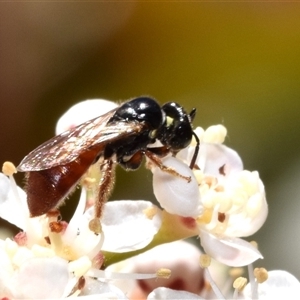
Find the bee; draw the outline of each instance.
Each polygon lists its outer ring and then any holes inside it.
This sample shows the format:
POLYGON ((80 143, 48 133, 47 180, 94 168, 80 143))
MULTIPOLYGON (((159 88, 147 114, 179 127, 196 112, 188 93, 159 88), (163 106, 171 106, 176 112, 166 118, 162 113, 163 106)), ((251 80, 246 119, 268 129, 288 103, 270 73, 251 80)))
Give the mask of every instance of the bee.
POLYGON ((94 226, 90 224, 90 228, 94 231, 99 231, 100 219, 103 207, 113 188, 115 166, 119 165, 126 170, 136 170, 141 164, 144 156, 148 157, 153 164, 157 165, 161 170, 190 181, 190 177, 186 177, 178 173, 173 169, 163 165, 161 158, 171 153, 174 157, 181 150, 188 146, 194 136, 197 143, 190 167, 194 166, 199 149, 199 141, 192 128, 192 122, 196 113, 195 107, 189 114, 178 103, 170 102, 161 106, 151 97, 138 97, 124 103, 118 107, 108 112, 60 134, 47 141, 28 154, 21 162, 17 168, 18 171, 27 172, 27 199, 30 216, 34 217, 42 215, 59 206, 75 187, 91 165, 99 161, 102 176, 99 184, 98 199, 95 204, 94 226), (159 140, 161 146, 155 147, 149 146, 159 140))

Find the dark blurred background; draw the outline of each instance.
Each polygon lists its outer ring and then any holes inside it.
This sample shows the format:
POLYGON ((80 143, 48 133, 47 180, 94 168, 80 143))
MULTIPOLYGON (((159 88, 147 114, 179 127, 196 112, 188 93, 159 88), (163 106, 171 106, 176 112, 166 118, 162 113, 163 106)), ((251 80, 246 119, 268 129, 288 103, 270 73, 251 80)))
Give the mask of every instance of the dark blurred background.
MULTIPOLYGON (((300 32, 299 3, 203 3, 187 2, 181 3, 129 2, 125 3, 69 2, 22 2, 14 3, 0 3, 0 71, 1 161, 9 160, 17 164, 31 150, 54 135, 55 124, 60 115, 71 105, 81 100, 95 98, 103 98, 118 101, 145 94, 153 96, 162 103, 172 100, 181 103, 189 110, 197 106, 198 112, 194 124, 205 128, 210 125, 222 123, 228 128, 227 145, 235 149, 240 153, 246 169, 259 171, 266 188, 270 212, 266 224, 253 238, 257 240, 266 260, 257 263, 269 269, 286 269, 300 278, 300 262, 298 258, 300 247, 299 235, 300 223, 299 185, 300 173, 299 140, 300 110, 300 32)), ((128 174, 119 169, 113 199, 153 199, 151 188, 151 173, 143 167, 139 171, 128 174)), ((68 201, 64 211, 72 210, 72 201, 68 201)), ((18 183, 22 184, 23 174, 17 174, 18 183)))

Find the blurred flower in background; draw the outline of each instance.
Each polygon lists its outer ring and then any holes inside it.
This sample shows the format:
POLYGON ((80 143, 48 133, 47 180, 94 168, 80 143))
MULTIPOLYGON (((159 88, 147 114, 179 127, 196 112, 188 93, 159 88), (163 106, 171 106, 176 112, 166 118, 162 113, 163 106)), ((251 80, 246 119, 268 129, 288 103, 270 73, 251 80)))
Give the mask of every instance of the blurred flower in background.
MULTIPOLYGON (((299 217, 297 184, 299 169, 299 129, 300 92, 299 79, 300 61, 299 57, 300 33, 299 6, 295 3, 73 3, 47 3, 17 2, 19 3, 0 3, 0 30, 1 46, 0 63, 1 161, 11 160, 17 164, 26 153, 54 135, 54 125, 58 117, 68 107, 82 99, 103 98, 114 100, 123 100, 143 94, 152 95, 162 103, 173 100, 187 107, 198 107, 195 124, 205 127, 223 122, 228 131, 227 145, 237 150, 243 160, 246 169, 258 170, 264 182, 269 204, 269 215, 265 225, 255 237, 265 258, 263 265, 269 269, 285 269, 300 278, 300 264, 296 258, 300 248, 295 242, 299 217)), ((149 175, 142 169, 127 176, 122 171, 118 171, 116 189, 112 199, 120 199, 124 194, 131 199, 154 199, 149 175)), ((73 215, 66 209, 65 214, 73 215)))

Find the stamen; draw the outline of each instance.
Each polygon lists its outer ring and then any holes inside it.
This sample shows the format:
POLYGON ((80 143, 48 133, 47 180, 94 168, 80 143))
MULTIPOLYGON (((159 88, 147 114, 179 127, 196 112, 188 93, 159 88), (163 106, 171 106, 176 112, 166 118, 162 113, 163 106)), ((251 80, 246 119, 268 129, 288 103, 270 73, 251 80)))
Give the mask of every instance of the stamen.
POLYGON ((148 219, 152 220, 155 215, 156 215, 158 210, 157 207, 153 206, 149 207, 143 210, 143 212, 146 216, 148 219))
POLYGON ((211 258, 210 256, 206 254, 202 254, 201 256, 200 254, 200 265, 202 268, 206 268, 210 266, 211 262, 211 258))
POLYGON ((106 279, 118 279, 137 280, 141 280, 157 278, 169 278, 172 272, 168 269, 162 268, 155 273, 142 274, 140 273, 127 273, 111 272, 107 270, 102 270, 92 269, 88 271, 87 275, 91 277, 101 278, 106 279))
MULTIPOLYGON (((22 202, 17 189, 17 185, 14 179, 13 174, 18 172, 17 171, 16 168, 13 163, 9 162, 4 162, 2 169, 2 172, 7 176, 8 176, 11 182, 11 188, 15 197, 15 200, 19 203, 17 204, 22 206, 21 207, 25 208, 25 203, 22 202)), ((28 210, 27 208, 26 206, 26 210, 28 210)))
POLYGON ((7 176, 11 176, 15 173, 17 173, 17 170, 13 163, 6 161, 8 162, 4 162, 2 168, 2 172, 7 176))
POLYGON ((262 283, 266 281, 268 278, 268 273, 266 269, 264 268, 255 268, 254 271, 254 275, 258 283, 262 283))
POLYGON ((248 272, 249 280, 251 287, 251 293, 252 299, 258 299, 258 285, 256 281, 255 281, 253 269, 253 265, 251 264, 250 264, 248 266, 248 272))
MULTIPOLYGON (((232 285, 233 281, 239 277, 244 273, 244 269, 240 267, 233 267, 235 268, 230 268, 228 271, 228 276, 226 281, 222 289, 224 295, 226 295, 230 293, 228 292, 232 290, 232 285)), ((238 295, 238 291, 234 291, 233 299, 237 299, 238 295)))
POLYGON ((78 228, 78 224, 80 224, 80 218, 81 218, 83 214, 85 209, 87 196, 86 189, 82 187, 80 198, 77 206, 73 216, 70 221, 63 236, 63 239, 66 244, 71 244, 71 243, 74 239, 76 237, 78 228))
POLYGON ((239 291, 242 291, 243 290, 247 283, 247 279, 243 277, 238 277, 233 283, 233 288, 239 291))
POLYGON ((102 232, 102 227, 99 219, 97 218, 92 219, 89 223, 89 229, 95 233, 96 234, 101 234, 102 232))
POLYGON ((237 299, 238 299, 238 293, 243 290, 247 283, 247 279, 243 277, 238 277, 233 283, 234 292, 233 297, 234 300, 237 299))
POLYGON ((258 249, 258 243, 255 241, 250 241, 250 244, 257 249, 258 249))
POLYGON ((53 232, 58 233, 62 233, 63 231, 66 227, 63 222, 57 221, 59 222, 55 221, 54 222, 50 222, 49 225, 50 231, 53 232))
POLYGON ((171 275, 171 270, 164 268, 159 269, 156 273, 158 279, 159 278, 169 279, 171 275))
POLYGON ((217 299, 221 299, 225 300, 225 298, 212 278, 212 277, 208 269, 209 264, 210 266, 211 260, 210 256, 206 254, 202 254, 200 257, 200 265, 203 269, 204 267, 204 272, 206 280, 208 281, 211 286, 211 287, 215 294, 217 299))

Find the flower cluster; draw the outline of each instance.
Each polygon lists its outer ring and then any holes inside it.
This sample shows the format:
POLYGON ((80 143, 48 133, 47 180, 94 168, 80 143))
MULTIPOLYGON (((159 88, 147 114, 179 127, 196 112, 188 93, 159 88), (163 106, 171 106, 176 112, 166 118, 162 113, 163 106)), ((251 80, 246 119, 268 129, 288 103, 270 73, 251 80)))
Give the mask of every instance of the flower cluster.
POLYGON ((189 147, 180 152, 177 158, 169 157, 163 160, 164 164, 175 169, 180 173, 193 179, 190 183, 170 175, 153 166, 153 186, 156 197, 162 206, 170 213, 192 218, 195 222, 202 245, 206 253, 221 262, 230 266, 244 266, 262 257, 255 247, 239 238, 251 235, 262 226, 266 219, 268 211, 264 187, 257 171, 251 172, 243 169, 242 161, 236 152, 222 144, 226 135, 226 129, 223 125, 210 126, 206 131, 198 127, 195 131, 201 143, 200 151, 193 171, 187 166, 191 160, 195 149, 195 142, 189 147))
MULTIPOLYGON (((98 173, 90 170, 81 183, 81 196, 73 216, 68 223, 62 220, 59 211, 52 211, 39 217, 30 218, 26 200, 26 193, 16 185, 12 174, 16 171, 12 164, 5 163, 0 178, 0 217, 15 225, 21 230, 15 237, 0 240, 0 299, 58 299, 78 297, 90 299, 223 299, 227 297, 235 299, 272 299, 287 296, 297 298, 300 294, 300 282, 289 273, 282 271, 267 271, 262 268, 252 270, 252 263, 263 256, 255 245, 242 239, 255 233, 265 222, 268 212, 264 186, 257 171, 244 170, 242 161, 237 152, 224 145, 227 132, 223 125, 215 125, 205 130, 199 127, 194 131, 200 141, 200 150, 192 170, 189 166, 197 146, 196 140, 174 157, 170 155, 162 158, 163 165, 175 171, 175 175, 164 171, 148 159, 146 164, 153 174, 153 190, 160 207, 145 200, 121 200, 105 202, 101 223, 101 231, 98 235, 91 231, 89 225, 94 216, 94 209, 91 205, 97 196, 98 173), (205 252, 201 253, 198 247, 179 241, 194 236, 198 237, 205 252), (238 268, 248 265, 249 285, 238 268)), ((99 110, 104 112, 115 108, 117 104, 104 100, 89 100, 76 105, 63 115, 55 128, 58 134, 96 116, 99 110)))
MULTIPOLYGON (((105 211, 101 221, 103 233, 97 235, 89 229, 89 223, 93 216, 93 207, 85 210, 87 194, 83 187, 77 208, 69 223, 60 220, 60 214, 54 211, 40 217, 30 218, 26 202, 26 193, 16 185, 11 175, 14 171, 13 164, 5 163, 3 167, 4 171, 9 178, 0 172, 0 212, 2 218, 19 227, 22 231, 12 239, 0 240, 0 259, 1 263, 0 280, 0 297, 7 299, 57 299, 82 295, 95 295, 95 299, 125 298, 124 293, 104 280, 116 278, 114 274, 99 270, 104 262, 104 256, 101 251, 112 251, 120 253, 140 249, 149 243, 160 227, 161 221, 159 209, 149 202, 145 201, 124 201, 107 203, 105 211), (95 281, 95 276, 104 279, 95 281)), ((155 274, 137 277, 139 278, 158 277, 155 274)))

